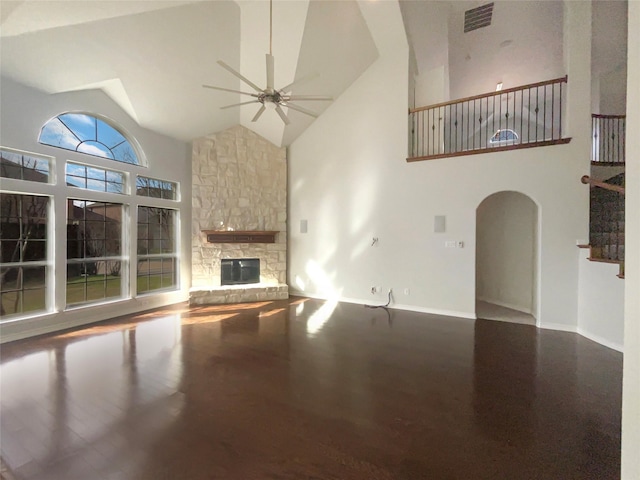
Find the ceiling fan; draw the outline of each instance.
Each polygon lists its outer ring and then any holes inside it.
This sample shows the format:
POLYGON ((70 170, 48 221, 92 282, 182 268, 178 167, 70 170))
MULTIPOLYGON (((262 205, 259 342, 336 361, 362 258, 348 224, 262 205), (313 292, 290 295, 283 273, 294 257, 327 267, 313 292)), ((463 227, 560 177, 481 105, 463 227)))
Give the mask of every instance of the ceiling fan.
POLYGON ((295 101, 332 101, 333 97, 306 95, 292 95, 291 93, 294 85, 307 81, 316 76, 315 74, 300 79, 278 89, 274 88, 274 58, 272 54, 272 6, 273 0, 270 0, 270 26, 269 53, 266 54, 266 88, 262 89, 220 59, 217 63, 224 68, 237 77, 246 84, 254 89, 255 93, 242 91, 207 85, 203 85, 203 87, 228 92, 237 93, 254 97, 254 100, 220 107, 224 109, 238 106, 256 103, 262 104, 259 109, 251 121, 256 122, 267 108, 273 108, 277 113, 285 124, 287 125, 291 122, 281 107, 283 106, 313 117, 317 117, 317 113, 290 102, 295 101))

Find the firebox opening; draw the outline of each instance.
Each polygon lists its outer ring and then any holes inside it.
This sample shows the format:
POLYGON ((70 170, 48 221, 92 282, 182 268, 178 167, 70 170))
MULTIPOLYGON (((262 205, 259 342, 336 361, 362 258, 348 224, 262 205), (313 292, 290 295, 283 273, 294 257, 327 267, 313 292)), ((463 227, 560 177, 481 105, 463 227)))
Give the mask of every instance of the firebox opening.
POLYGON ((260 260, 257 258, 244 258, 240 259, 221 259, 221 285, 251 284, 260 282, 260 260))

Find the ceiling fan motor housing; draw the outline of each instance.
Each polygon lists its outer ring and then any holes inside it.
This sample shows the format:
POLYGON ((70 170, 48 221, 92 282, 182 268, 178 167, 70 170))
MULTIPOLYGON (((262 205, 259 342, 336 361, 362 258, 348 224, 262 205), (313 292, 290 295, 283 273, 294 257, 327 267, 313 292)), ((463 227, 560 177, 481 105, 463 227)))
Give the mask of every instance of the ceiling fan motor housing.
POLYGON ((276 90, 272 93, 262 93, 258 95, 258 101, 264 104, 270 102, 276 104, 284 104, 286 100, 280 92, 276 90))

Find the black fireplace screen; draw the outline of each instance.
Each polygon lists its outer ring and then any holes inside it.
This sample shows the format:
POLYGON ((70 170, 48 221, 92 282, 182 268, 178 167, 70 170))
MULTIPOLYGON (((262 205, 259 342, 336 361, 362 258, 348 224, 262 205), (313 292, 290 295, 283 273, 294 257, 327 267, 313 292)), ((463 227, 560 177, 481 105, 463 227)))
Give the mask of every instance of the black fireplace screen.
POLYGON ((221 259, 221 285, 248 284, 260 282, 260 260, 256 258, 245 258, 241 259, 221 259))

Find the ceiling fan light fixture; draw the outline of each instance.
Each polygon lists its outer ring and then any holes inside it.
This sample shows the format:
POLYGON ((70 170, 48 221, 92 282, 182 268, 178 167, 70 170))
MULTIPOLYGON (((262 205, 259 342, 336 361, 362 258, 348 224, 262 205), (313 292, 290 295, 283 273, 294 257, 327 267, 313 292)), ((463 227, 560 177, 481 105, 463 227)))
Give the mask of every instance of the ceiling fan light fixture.
POLYGON ((288 107, 289 111, 293 110, 315 118, 318 114, 289 101, 332 101, 333 97, 308 95, 295 95, 291 93, 294 86, 315 77, 316 73, 297 80, 279 89, 274 86, 274 66, 275 62, 272 52, 272 12, 273 0, 269 0, 269 51, 266 55, 266 75, 267 83, 266 88, 262 89, 220 59, 217 63, 255 91, 249 92, 209 85, 202 85, 206 88, 254 97, 253 100, 220 107, 223 109, 255 103, 261 106, 251 121, 255 123, 266 109, 275 110, 285 125, 289 125, 290 121, 281 107, 288 107))

